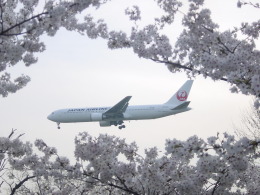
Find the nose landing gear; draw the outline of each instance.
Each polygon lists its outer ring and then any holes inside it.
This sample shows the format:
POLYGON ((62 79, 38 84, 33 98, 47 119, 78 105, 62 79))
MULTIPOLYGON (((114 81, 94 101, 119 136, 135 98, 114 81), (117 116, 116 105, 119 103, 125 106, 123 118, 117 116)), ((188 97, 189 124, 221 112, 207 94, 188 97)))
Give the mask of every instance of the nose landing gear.
POLYGON ((57 122, 57 128, 60 129, 60 123, 57 122))

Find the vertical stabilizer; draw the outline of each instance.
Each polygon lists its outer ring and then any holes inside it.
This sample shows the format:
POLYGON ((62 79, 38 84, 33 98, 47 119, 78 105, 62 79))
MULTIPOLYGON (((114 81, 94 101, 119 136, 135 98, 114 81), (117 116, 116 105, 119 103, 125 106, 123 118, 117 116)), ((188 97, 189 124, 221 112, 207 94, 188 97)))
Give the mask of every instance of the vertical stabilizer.
POLYGON ((164 104, 177 105, 179 105, 185 102, 186 101, 187 101, 189 93, 193 83, 193 80, 190 80, 186 81, 178 91, 164 104))

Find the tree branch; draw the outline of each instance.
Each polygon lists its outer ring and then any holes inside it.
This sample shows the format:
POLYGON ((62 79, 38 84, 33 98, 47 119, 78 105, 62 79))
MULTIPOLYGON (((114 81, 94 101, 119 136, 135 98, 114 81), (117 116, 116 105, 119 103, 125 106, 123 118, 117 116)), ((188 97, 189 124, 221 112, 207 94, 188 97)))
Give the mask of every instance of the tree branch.
POLYGON ((219 185, 221 177, 220 176, 215 184, 214 189, 213 187, 212 195, 214 195, 215 192, 219 185))
POLYGON ((103 183, 99 178, 92 176, 88 174, 84 171, 83 174, 84 175, 92 178, 96 180, 102 184, 117 188, 126 192, 130 193, 134 195, 140 195, 140 194, 131 190, 127 188, 126 189, 122 187, 117 185, 110 182, 103 183))
POLYGON ((10 139, 16 130, 17 129, 12 129, 12 130, 8 137, 10 139))
MULTIPOLYGON (((203 73, 200 71, 193 68, 182 65, 179 63, 172 62, 168 61, 164 61, 156 59, 150 59, 158 63, 162 63, 171 65, 175 67, 176 68, 178 68, 191 71, 196 71, 199 75, 204 74, 202 75, 208 76, 208 75, 207 73, 203 73)), ((222 78, 218 79, 220 80, 228 82, 226 81, 228 81, 227 79, 222 77, 222 78)))
POLYGON ((23 24, 35 18, 37 18, 41 16, 41 15, 45 15, 49 13, 50 12, 44 12, 39 14, 38 14, 27 19, 22 21, 22 22, 16 24, 5 30, 1 31, 0 35, 5 36, 9 36, 9 34, 4 34, 11 30, 22 25, 23 24))
MULTIPOLYGON (((222 45, 228 52, 233 53, 234 53, 234 49, 232 52, 221 40, 220 37, 217 37, 218 43, 222 45)), ((226 55, 227 55, 227 53, 223 51, 226 55)), ((238 45, 237 44, 237 46, 238 46, 238 45)), ((223 48, 222 47, 222 49, 223 49, 223 48)))
POLYGON ((240 5, 241 3, 240 7, 242 5, 250 5, 254 7, 255 8, 260 8, 260 4, 259 3, 255 3, 255 4, 251 2, 240 1, 240 5))
POLYGON ((0 9, 1 13, 0 18, 1 16, 0 20, 1 18, 1 31, 2 31, 4 27, 2 26, 4 26, 3 22, 4 24, 3 19, 3 10, 2 5, 0 5, 0 9))
POLYGON ((28 176, 25 178, 17 184, 15 186, 12 190, 10 195, 14 195, 17 189, 19 189, 24 183, 30 179, 37 177, 35 176, 28 176))
POLYGON ((122 185, 123 183, 123 187, 124 186, 126 190, 130 192, 130 191, 135 194, 132 189, 129 189, 126 185, 124 181, 118 176, 116 174, 117 179, 121 182, 122 185))

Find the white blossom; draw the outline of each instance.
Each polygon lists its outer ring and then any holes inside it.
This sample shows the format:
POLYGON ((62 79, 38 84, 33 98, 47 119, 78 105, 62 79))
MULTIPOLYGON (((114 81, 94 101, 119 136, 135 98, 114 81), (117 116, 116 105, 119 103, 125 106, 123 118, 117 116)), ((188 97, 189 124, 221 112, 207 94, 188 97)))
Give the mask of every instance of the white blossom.
MULTIPOLYGON (((40 36, 46 34, 53 37, 59 29, 63 27, 71 31, 76 31, 91 38, 96 38, 100 37, 107 40, 109 49, 128 48, 132 48, 134 52, 140 57, 166 64, 171 72, 177 72, 181 70, 186 71, 189 77, 201 74, 205 77, 209 77, 215 80, 224 80, 232 85, 231 91, 256 96, 255 106, 259 105, 259 97, 260 53, 256 46, 255 42, 259 37, 259 31, 260 21, 246 22, 241 22, 240 26, 234 27, 221 31, 218 24, 213 21, 211 17, 211 11, 204 7, 204 0, 191 0, 187 1, 167 0, 157 0, 155 1, 162 11, 161 17, 154 18, 155 22, 147 25, 143 27, 139 27, 138 22, 142 22, 140 15, 141 11, 137 4, 125 10, 125 14, 129 16, 130 20, 134 21, 131 34, 121 31, 108 30, 107 24, 101 19, 96 20, 93 16, 89 15, 84 16, 84 21, 79 21, 77 16, 90 7, 98 8, 108 1, 104 0, 87 1, 83 0, 67 1, 63 0, 58 2, 50 0, 46 1, 41 12, 36 11, 39 7, 37 0, 31 1, 7 1, 1 8, 0 50, 2 51, 0 57, 0 72, 5 71, 7 67, 14 66, 21 61, 27 66, 36 63, 38 59, 33 55, 37 52, 42 52, 46 49, 44 43, 40 42, 40 36), (182 32, 175 43, 170 42, 171 35, 165 35, 165 26, 174 24, 174 18, 178 13, 182 18, 182 32), (184 4, 190 8, 187 11, 181 10, 184 4)), ((4 98, 10 93, 14 93, 26 85, 30 79, 25 76, 18 77, 21 84, 11 80, 11 78, 7 81, 0 76, 0 93, 4 98)), ((255 4, 245 1, 238 1, 237 6, 250 5, 252 9, 259 8, 259 4, 255 4)))
MULTIPOLYGON (((38 52, 42 52, 46 49, 44 43, 40 41, 40 36, 46 34, 53 37, 61 27, 65 27, 68 30, 72 30, 77 31, 83 35, 85 30, 90 38, 95 38, 99 36, 106 38, 107 30, 106 25, 102 20, 98 20, 96 23, 88 20, 82 23, 78 22, 76 17, 84 10, 91 6, 98 7, 107 0, 86 1, 82 0, 68 1, 64 0, 58 1, 49 0, 45 1, 44 5, 40 4, 38 0, 10 0, 6 1, 1 1, 0 18, 0 48, 1 52, 0 59, 0 72, 5 71, 7 67, 14 66, 19 62, 23 62, 27 67, 37 62, 37 58, 33 55, 38 52), (42 13, 38 11, 42 9, 42 13)), ((0 94, 4 97, 8 96, 9 93, 13 93, 25 86, 31 79, 27 76, 23 76, 23 75, 12 81, 11 77, 7 80, 2 77, 9 73, 3 73, 0 77, 0 94)))
MULTIPOLYGON (((123 194, 127 193, 134 194, 146 194, 150 193, 161 194, 175 193, 180 194, 212 194, 213 192, 217 194, 232 194, 235 187, 237 194, 250 194, 258 193, 260 181, 259 172, 259 165, 255 164, 259 156, 254 153, 259 150, 260 142, 242 138, 236 141, 235 137, 226 133, 222 136, 218 135, 207 139, 207 141, 200 139, 196 136, 193 136, 184 141, 174 139, 166 141, 165 153, 160 155, 156 147, 145 150, 144 157, 138 155, 138 149, 135 143, 126 143, 124 139, 121 139, 114 136, 104 135, 99 135, 96 139, 87 133, 81 133, 75 139, 75 164, 72 164, 68 158, 59 156, 56 149, 49 146, 41 140, 36 140, 35 145, 38 150, 34 153, 32 149, 32 144, 24 143, 17 138, 12 140, 12 136, 0 138, 0 165, 7 167, 7 164, 2 164, 7 157, 8 159, 10 170, 15 170, 17 173, 9 172, 9 180, 19 182, 16 177, 18 173, 22 173, 22 178, 26 180, 19 188, 19 194, 33 194, 38 193, 39 187, 48 194, 66 194, 102 193, 123 194), (36 188, 32 187, 35 185, 39 186, 36 188), (122 155, 125 156, 122 161, 122 155)), ((16 184, 13 182, 10 189, 14 189, 16 184)), ((0 178, 5 183, 3 175, 0 178)), ((0 173, 4 170, 0 168, 0 173)))
POLYGON ((129 15, 129 19, 135 21, 140 20, 141 18, 140 14, 141 14, 138 6, 133 6, 132 8, 128 8, 125 10, 125 14, 128 15, 129 15))
MULTIPOLYGON (((21 194, 153 194, 260 194, 259 159, 259 140, 251 140, 245 137, 240 139, 228 134, 213 136, 205 140, 193 136, 184 141, 171 138, 166 140, 164 153, 159 153, 156 147, 145 150, 144 156, 138 155, 138 146, 134 143, 128 143, 124 140, 114 136, 104 135, 94 138, 86 133, 79 134, 75 139, 75 163, 71 163, 70 159, 58 155, 56 148, 48 146, 41 138, 32 143, 20 141, 19 136, 14 138, 13 132, 7 137, 0 137, 0 189, 2 193, 3 185, 8 192, 17 191, 21 194)), ((163 13, 161 17, 155 18, 155 22, 142 27, 137 26, 141 21, 140 10, 137 5, 124 11, 135 23, 130 34, 123 31, 109 31, 106 23, 101 19, 96 20, 92 15, 86 15, 83 21, 79 21, 77 16, 90 7, 98 8, 108 0, 86 0, 62 1, 46 0, 41 12, 37 12, 38 0, 10 0, 1 2, 0 13, 0 94, 4 97, 24 87, 30 80, 29 76, 22 75, 12 81, 11 76, 6 70, 9 66, 13 66, 22 61, 27 67, 37 62, 35 53, 42 52, 46 49, 44 44, 40 40, 41 35, 46 34, 53 37, 62 26, 69 31, 75 31, 94 39, 100 37, 107 40, 108 49, 131 48, 139 57, 166 64, 171 72, 183 70, 190 76, 202 75, 217 80, 224 80, 232 85, 231 92, 241 92, 246 95, 254 95, 257 99, 254 106, 259 107, 260 95, 260 51, 256 47, 255 41, 259 38, 259 20, 249 23, 243 23, 239 26, 222 31, 212 19, 210 10, 204 7, 204 0, 190 0, 180 2, 176 0, 157 0, 157 5, 162 9, 163 13), (165 27, 174 23, 175 15, 180 13, 184 2, 188 5, 189 10, 181 14, 183 29, 175 44, 170 41, 171 35, 165 35, 165 27)), ((249 5, 259 9, 259 5, 239 0, 237 6, 249 5)))

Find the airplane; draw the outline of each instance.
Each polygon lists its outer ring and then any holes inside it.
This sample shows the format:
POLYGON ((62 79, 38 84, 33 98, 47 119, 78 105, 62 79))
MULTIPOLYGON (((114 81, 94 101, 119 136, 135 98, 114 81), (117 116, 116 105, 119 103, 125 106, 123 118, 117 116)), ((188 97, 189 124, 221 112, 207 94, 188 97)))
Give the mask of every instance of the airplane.
POLYGON ((99 122, 101 127, 106 127, 114 125, 121 129, 125 128, 124 121, 137 120, 143 120, 160 118, 192 110, 187 106, 191 103, 187 99, 194 80, 187 80, 182 86, 168 101, 163 104, 151 105, 137 105, 129 106, 129 101, 132 96, 127 96, 115 105, 112 107, 98 107, 76 108, 61 109, 53 112, 47 117, 50 120, 57 123, 59 130, 60 128, 60 123, 66 123, 89 122, 99 122))

